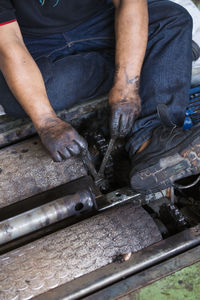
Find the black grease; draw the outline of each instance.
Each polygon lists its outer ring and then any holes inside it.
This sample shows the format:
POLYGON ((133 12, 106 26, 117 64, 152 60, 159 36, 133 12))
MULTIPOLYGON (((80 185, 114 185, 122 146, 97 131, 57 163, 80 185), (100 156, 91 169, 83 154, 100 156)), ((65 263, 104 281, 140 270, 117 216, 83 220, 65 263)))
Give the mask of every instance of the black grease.
POLYGON ((58 118, 52 119, 49 118, 46 122, 44 126, 38 130, 41 140, 45 147, 50 153, 55 162, 59 162, 63 159, 69 158, 69 154, 72 155, 79 155, 82 150, 87 148, 87 143, 70 124, 65 122, 58 118))
POLYGON ((111 135, 117 137, 124 137, 129 133, 133 126, 134 121, 137 119, 139 115, 141 110, 141 106, 139 101, 127 101, 123 98, 120 102, 111 106, 111 125, 110 123, 111 131, 111 135))
POLYGON ((30 150, 26 149, 23 149, 22 148, 21 153, 26 153, 30 150))
POLYGON ((17 154, 17 151, 16 150, 12 150, 11 153, 12 154, 17 154))
POLYGON ((141 111, 141 100, 139 94, 140 81, 140 77, 138 76, 131 78, 128 75, 125 69, 124 74, 125 83, 122 85, 117 83, 120 79, 119 73, 120 67, 116 65, 115 82, 114 86, 112 89, 110 95, 109 100, 111 107, 111 122, 110 120, 111 136, 114 137, 125 137, 129 133, 132 128, 135 121, 139 116, 141 111))

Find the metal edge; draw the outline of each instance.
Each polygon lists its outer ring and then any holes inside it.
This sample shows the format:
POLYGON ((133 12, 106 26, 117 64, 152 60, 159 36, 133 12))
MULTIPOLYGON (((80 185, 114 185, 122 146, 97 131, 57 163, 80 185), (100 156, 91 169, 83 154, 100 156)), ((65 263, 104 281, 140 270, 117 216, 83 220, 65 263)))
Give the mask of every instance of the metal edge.
POLYGON ((183 253, 168 260, 139 273, 118 282, 100 291, 89 296, 84 298, 86 300, 94 300, 92 299, 99 300, 103 299, 110 300, 117 299, 122 297, 133 293, 138 290, 174 273, 182 269, 192 265, 200 261, 200 245, 194 248, 183 253))
POLYGON ((117 263, 113 263, 88 274, 74 280, 61 286, 51 290, 34 298, 36 300, 53 300, 62 299, 69 300, 82 298, 91 294, 122 279, 137 273, 165 260, 173 257, 200 244, 200 224, 175 235, 133 254, 129 260, 121 264, 117 263))

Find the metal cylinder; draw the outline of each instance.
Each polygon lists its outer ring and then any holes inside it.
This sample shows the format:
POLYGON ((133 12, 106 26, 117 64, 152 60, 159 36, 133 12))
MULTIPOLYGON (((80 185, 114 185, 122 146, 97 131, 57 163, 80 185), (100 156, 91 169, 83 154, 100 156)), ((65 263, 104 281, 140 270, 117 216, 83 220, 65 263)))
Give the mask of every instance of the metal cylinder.
POLYGON ((94 196, 89 190, 83 190, 74 194, 63 197, 51 202, 18 215, 8 219, 0 222, 0 245, 4 244, 15 239, 32 232, 49 225, 64 219, 75 215, 79 215, 81 212, 91 210, 94 205, 94 196))

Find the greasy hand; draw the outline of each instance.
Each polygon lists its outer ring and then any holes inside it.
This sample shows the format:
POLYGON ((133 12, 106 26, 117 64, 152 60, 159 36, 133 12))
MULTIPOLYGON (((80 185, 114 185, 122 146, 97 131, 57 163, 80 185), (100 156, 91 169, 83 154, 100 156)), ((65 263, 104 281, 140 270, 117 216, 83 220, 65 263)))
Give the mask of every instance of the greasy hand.
POLYGON ((72 156, 78 155, 82 152, 87 150, 87 143, 69 123, 67 123, 56 117, 54 118, 50 118, 46 120, 44 126, 38 129, 39 134, 43 144, 50 153, 54 161, 59 162, 72 156))
POLYGON ((132 127, 134 122, 138 117, 140 113, 141 109, 141 102, 138 90, 135 87, 127 85, 125 86, 121 86, 115 85, 112 89, 109 96, 109 102, 111 109, 111 117, 110 124, 111 136, 116 138, 121 137, 125 137, 130 131, 132 127))

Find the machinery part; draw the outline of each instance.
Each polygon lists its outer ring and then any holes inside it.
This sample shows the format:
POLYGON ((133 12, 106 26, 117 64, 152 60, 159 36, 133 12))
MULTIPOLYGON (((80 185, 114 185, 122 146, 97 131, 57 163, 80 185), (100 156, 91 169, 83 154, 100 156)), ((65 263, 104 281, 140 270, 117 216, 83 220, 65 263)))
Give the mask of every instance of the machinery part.
MULTIPOLYGON (((33 125, 29 119, 16 119, 10 118, 6 116, 0 116, 0 148, 10 145, 10 144, 26 138, 36 133, 35 129, 33 125)), ((70 123, 75 126, 79 123, 81 118, 83 118, 88 114, 100 109, 105 108, 108 104, 107 100, 108 96, 104 96, 94 100, 94 99, 80 105, 75 106, 71 109, 65 110, 58 112, 58 116, 62 119, 70 123)))
POLYGON ((103 176, 104 176, 104 172, 108 161, 110 157, 111 153, 113 150, 115 143, 116 139, 115 138, 111 138, 107 149, 101 165, 100 168, 99 173, 98 171, 98 175, 103 176))
POLYGON ((95 132, 93 138, 95 142, 95 144, 98 150, 102 156, 104 156, 106 152, 108 145, 108 144, 102 131, 100 130, 99 130, 95 132))
POLYGON ((162 221, 165 225, 171 234, 181 231, 185 229, 189 226, 184 216, 178 208, 178 207, 172 204, 163 204, 160 208, 160 217, 162 221))
POLYGON ((17 144, 0 150, 0 208, 3 207, 53 188, 60 185, 87 175, 87 172, 80 158, 74 158, 68 159, 64 162, 58 163, 53 162, 40 142, 38 138, 32 138, 17 144))
MULTIPOLYGON (((199 271, 200 265, 200 245, 194 248, 176 256, 148 269, 143 271, 138 274, 133 275, 89 296, 84 298, 84 300, 98 300, 107 299, 105 300, 121 299, 125 300, 132 299, 192 299, 199 299, 200 287, 199 271)), ((45 299, 45 295, 37 296, 35 300, 41 300, 45 299)), ((61 299, 60 295, 57 297, 51 297, 51 293, 48 300, 61 299)), ((74 299, 71 296, 64 299, 74 299)))
MULTIPOLYGON (((112 207, 120 205, 131 201, 132 205, 138 207, 158 200, 163 197, 165 191, 154 194, 146 195, 137 194, 129 188, 123 188, 105 195, 98 193, 88 178, 86 184, 89 190, 93 191, 93 193, 85 190, 79 191, 73 195, 69 195, 47 203, 11 217, 0 222, 0 245, 2 245, 26 234, 30 233, 54 223, 72 216, 79 215, 83 211, 92 213, 92 207, 93 209, 93 215, 96 210, 100 211, 104 211, 112 207)), ((83 182, 83 179, 78 180, 83 182)))
POLYGON ((89 150, 88 152, 83 154, 82 156, 82 160, 85 166, 88 170, 89 172, 92 176, 95 182, 95 183, 99 189, 104 191, 105 190, 107 189, 107 183, 103 175, 100 175, 97 173, 92 161, 92 159, 90 155, 89 150))
POLYGON ((78 178, 78 179, 64 184, 54 188, 25 199, 14 203, 5 207, 1 208, 0 209, 0 222, 18 215, 45 204, 55 200, 69 195, 74 194, 83 190, 90 190, 95 196, 95 198, 101 197, 102 195, 99 190, 95 185, 93 179, 89 176, 84 176, 80 178, 78 178))
MULTIPOLYGON (((91 177, 85 176, 78 179, 47 191, 24 200, 16 202, 14 204, 1 208, 0 209, 0 222, 13 217, 50 202, 63 197, 67 195, 78 193, 85 189, 90 190, 93 195, 95 195, 95 200, 102 196, 99 190, 94 184, 94 182, 91 177)), ((1 255, 10 251, 18 248, 43 237, 56 232, 56 231, 61 230, 85 219, 91 217, 94 213, 93 209, 89 211, 85 211, 79 215, 67 218, 53 224, 47 226, 24 236, 9 242, 9 243, 0 246, 0 255, 1 255)))
MULTIPOLYGON (((99 153, 102 158, 105 157, 107 149, 108 149, 108 143, 102 131, 99 130, 95 132, 93 138, 95 147, 98 149, 99 153)), ((107 162, 105 168, 105 172, 104 170, 105 177, 108 183, 108 186, 106 191, 108 191, 110 186, 113 182, 114 172, 114 165, 113 158, 110 154, 110 156, 108 156, 107 162)))
POLYGON ((72 280, 85 274, 95 270, 112 262, 116 256, 124 253, 135 252, 161 240, 161 236, 153 220, 143 208, 134 208, 132 204, 128 204, 118 208, 114 208, 99 215, 93 217, 53 234, 10 252, 4 255, 0 256, 0 266, 1 300, 21 299, 22 300, 31 298, 72 280))
POLYGON ((131 202, 133 206, 138 207, 149 204, 150 203, 158 200, 166 196, 166 190, 152 194, 147 195, 143 195, 138 193, 135 193, 131 188, 125 187, 114 191, 107 194, 102 197, 98 197, 96 200, 97 206, 98 211, 103 211, 115 206, 117 206, 127 202, 131 202))
MULTIPOLYGON (((52 290, 48 292, 48 300, 57 300, 63 299, 67 300, 84 299, 83 297, 93 293, 117 282, 121 282, 122 279, 138 273, 138 279, 143 280, 144 278, 141 272, 149 269, 150 275, 155 275, 151 271, 150 267, 157 265, 160 272, 169 270, 166 268, 161 268, 158 264, 197 246, 200 245, 200 224, 197 227, 191 228, 150 246, 132 255, 129 260, 123 263, 113 263, 96 270, 96 271, 85 275, 52 290)), ((43 293, 34 300, 43 300, 47 299, 47 294, 43 293)), ((88 299, 97 299, 94 294, 88 299)), ((199 260, 199 252, 196 252, 196 256, 199 260)), ((107 297, 103 297, 99 299, 110 299, 107 297)), ((129 288, 127 284, 125 288, 129 288)), ((118 299, 114 297, 111 299, 118 299)))
POLYGON ((85 151, 82 155, 82 159, 85 166, 88 170, 90 174, 91 176, 92 174, 93 179, 96 180, 98 176, 97 172, 93 164, 91 156, 88 150, 86 153, 85 151))
POLYGON ((170 189, 170 201, 173 206, 175 202, 175 194, 174 187, 173 185, 170 189))
POLYGON ((66 218, 73 216, 78 215, 85 211, 89 211, 95 206, 94 201, 94 196, 90 191, 84 190, 74 194, 66 196, 41 206, 33 209, 29 211, 11 218, 4 221, 0 222, 0 246, 10 241, 27 234, 49 225, 57 222, 66 218))
POLYGON ((200 175, 199 175, 196 180, 192 183, 187 185, 182 185, 177 183, 173 183, 173 187, 174 187, 178 190, 188 189, 195 186, 200 180, 200 175))

